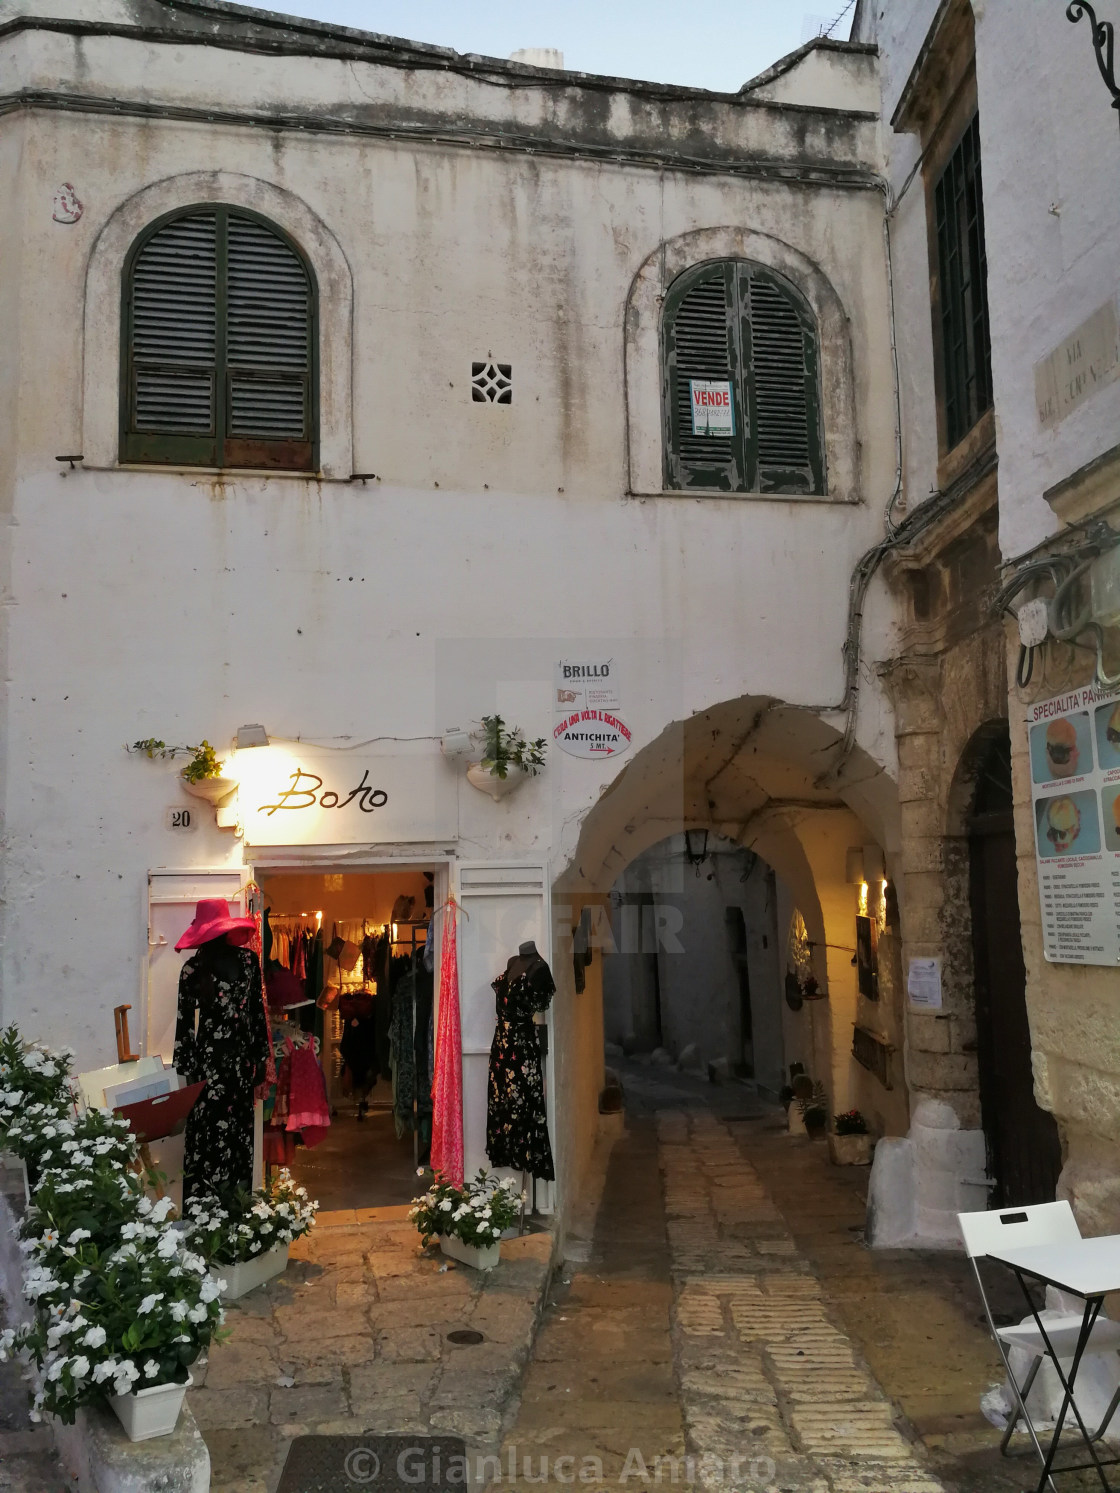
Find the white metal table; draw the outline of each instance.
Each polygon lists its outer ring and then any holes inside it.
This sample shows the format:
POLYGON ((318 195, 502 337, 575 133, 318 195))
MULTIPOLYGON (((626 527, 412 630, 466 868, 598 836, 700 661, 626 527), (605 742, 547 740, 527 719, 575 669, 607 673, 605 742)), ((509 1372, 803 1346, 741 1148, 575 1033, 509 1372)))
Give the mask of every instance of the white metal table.
POLYGON ((1106 1295, 1120 1290, 1120 1234, 1058 1244, 1032 1246, 989 1253, 989 1258, 1005 1265, 1015 1274, 1063 1388, 1064 1398, 1046 1453, 1035 1440, 1044 1466, 1036 1493, 1043 1493, 1047 1486, 1057 1493, 1052 1475, 1093 1468, 1097 1472, 1102 1488, 1113 1493, 1103 1468, 1120 1464, 1120 1458, 1100 1458, 1072 1395, 1080 1363, 1106 1295), (1026 1277, 1084 1298, 1085 1304, 1082 1324, 1067 1378, 1027 1287, 1026 1277), (1071 1409, 1091 1461, 1055 1468, 1054 1462, 1066 1417, 1071 1409))

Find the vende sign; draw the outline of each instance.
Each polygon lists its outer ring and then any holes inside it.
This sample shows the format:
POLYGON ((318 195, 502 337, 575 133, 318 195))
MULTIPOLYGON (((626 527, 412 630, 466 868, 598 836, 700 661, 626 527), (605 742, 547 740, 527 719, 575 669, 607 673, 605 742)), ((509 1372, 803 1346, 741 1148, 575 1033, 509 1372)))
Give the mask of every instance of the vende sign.
POLYGON ((628 749, 631 743, 631 732, 618 716, 606 710, 586 709, 571 714, 560 721, 554 729, 554 741, 568 754, 583 758, 596 758, 620 755, 628 749))
POLYGON ((689 380, 692 417, 692 434, 697 435, 730 436, 734 434, 734 409, 730 382, 693 379, 689 380))

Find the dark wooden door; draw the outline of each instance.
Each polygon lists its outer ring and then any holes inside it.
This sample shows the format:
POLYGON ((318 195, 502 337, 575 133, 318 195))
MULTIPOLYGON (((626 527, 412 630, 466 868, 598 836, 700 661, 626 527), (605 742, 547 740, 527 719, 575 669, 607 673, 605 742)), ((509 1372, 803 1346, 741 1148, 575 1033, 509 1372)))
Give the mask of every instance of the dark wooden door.
POLYGON ((1017 869, 1011 805, 1009 740, 994 741, 978 786, 977 801, 970 828, 970 890, 981 1108, 991 1175, 996 1183, 992 1206, 1015 1206, 1053 1200, 1061 1164, 1059 1136, 1053 1116, 1039 1107, 1034 1096, 1017 887, 1017 869))

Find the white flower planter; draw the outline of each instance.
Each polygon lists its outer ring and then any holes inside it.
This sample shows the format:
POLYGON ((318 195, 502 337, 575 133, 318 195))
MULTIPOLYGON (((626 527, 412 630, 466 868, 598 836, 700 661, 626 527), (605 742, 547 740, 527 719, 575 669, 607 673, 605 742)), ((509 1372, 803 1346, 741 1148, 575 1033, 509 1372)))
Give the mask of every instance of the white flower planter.
POLYGON ((500 800, 520 787, 531 776, 523 769, 511 764, 505 778, 498 777, 480 763, 471 763, 467 770, 467 779, 470 784, 496 801, 500 800))
POLYGON ((196 782, 189 781, 180 775, 181 786, 188 794, 216 805, 233 794, 239 786, 239 779, 220 777, 203 779, 196 782))
POLYGON ((450 1235, 439 1235, 440 1250, 449 1257, 480 1271, 488 1271, 494 1269, 500 1261, 500 1246, 497 1242, 482 1248, 465 1243, 456 1236, 450 1235))
POLYGON ((193 1382, 189 1374, 185 1383, 162 1384, 135 1390, 125 1395, 109 1395, 108 1401, 121 1423, 130 1441, 138 1442, 172 1434, 175 1429, 187 1390, 193 1382))
POLYGON ((283 1272, 288 1265, 290 1245, 285 1243, 250 1260, 229 1265, 212 1265, 210 1274, 216 1279, 226 1280, 227 1286, 222 1299, 227 1302, 238 1299, 283 1272))

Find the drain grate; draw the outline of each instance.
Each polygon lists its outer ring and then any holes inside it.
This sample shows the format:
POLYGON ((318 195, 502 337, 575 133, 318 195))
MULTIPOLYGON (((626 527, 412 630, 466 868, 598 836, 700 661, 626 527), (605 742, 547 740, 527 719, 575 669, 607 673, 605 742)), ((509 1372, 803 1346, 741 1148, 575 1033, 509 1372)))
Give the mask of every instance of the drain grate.
POLYGON ((277 1493, 354 1493, 363 1488, 376 1493, 461 1493, 468 1476, 465 1445, 461 1438, 420 1436, 307 1436, 299 1436, 291 1442, 277 1493))
POLYGON ((485 1342, 484 1334, 476 1330, 466 1329, 457 1329, 446 1334, 446 1340, 450 1343, 462 1346, 473 1346, 485 1342))

